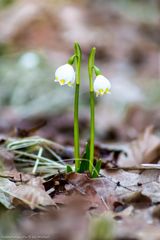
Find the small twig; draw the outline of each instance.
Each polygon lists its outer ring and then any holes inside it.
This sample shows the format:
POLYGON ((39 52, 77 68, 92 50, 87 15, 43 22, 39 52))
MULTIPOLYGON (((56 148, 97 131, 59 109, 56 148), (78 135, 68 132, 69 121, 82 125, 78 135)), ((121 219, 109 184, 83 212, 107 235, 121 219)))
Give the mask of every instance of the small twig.
POLYGON ((0 173, 0 177, 3 178, 14 179, 14 177, 13 176, 1 175, 0 173))
POLYGON ((101 195, 100 198, 105 207, 107 211, 110 210, 109 206, 107 205, 103 197, 101 195))
POLYGON ((139 166, 125 167, 114 167, 110 168, 110 167, 104 169, 109 170, 129 170, 127 171, 136 170, 160 170, 160 164, 142 164, 139 166))

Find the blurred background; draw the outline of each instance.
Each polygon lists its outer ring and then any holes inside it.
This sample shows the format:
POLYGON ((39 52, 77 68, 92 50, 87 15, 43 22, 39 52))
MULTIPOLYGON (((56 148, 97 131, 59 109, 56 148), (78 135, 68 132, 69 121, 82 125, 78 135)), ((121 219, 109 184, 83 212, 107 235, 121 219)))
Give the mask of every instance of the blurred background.
POLYGON ((89 104, 87 62, 88 55, 91 47, 97 47, 96 65, 101 68, 103 73, 112 83, 112 94, 96 99, 96 141, 108 142, 113 141, 126 141, 136 138, 149 125, 153 125, 158 131, 160 127, 160 58, 159 51, 160 35, 159 20, 160 0, 83 0, 79 1, 55 0, 0 0, 0 134, 19 135, 29 135, 34 133, 53 140, 62 144, 73 145, 73 106, 74 88, 61 87, 54 82, 54 73, 57 67, 65 63, 72 54, 74 41, 79 41, 83 52, 83 57, 81 93, 80 119, 81 137, 82 142, 88 139, 89 133, 89 104))

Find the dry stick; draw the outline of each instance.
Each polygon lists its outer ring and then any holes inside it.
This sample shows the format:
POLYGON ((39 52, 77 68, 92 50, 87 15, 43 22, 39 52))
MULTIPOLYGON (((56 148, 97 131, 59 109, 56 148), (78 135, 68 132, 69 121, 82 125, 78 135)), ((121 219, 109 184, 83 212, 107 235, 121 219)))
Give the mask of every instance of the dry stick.
POLYGON ((114 167, 110 168, 110 167, 104 169, 109 170, 129 170, 127 171, 136 170, 157 170, 155 169, 160 170, 160 164, 142 164, 139 166, 125 167, 114 167))

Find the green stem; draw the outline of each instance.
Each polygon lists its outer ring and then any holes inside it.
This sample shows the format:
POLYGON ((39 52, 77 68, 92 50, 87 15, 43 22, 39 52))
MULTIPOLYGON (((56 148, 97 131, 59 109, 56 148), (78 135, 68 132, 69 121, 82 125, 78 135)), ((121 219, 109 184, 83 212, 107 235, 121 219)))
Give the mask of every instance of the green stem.
POLYGON ((79 96, 80 80, 80 76, 81 58, 81 49, 78 43, 75 43, 74 47, 75 51, 76 69, 76 83, 75 90, 74 107, 74 148, 75 166, 75 171, 78 172, 80 165, 80 158, 79 135, 79 123, 78 119, 79 111, 79 96))
POLYGON ((93 76, 94 62, 96 50, 97 49, 93 48, 92 49, 90 53, 88 65, 89 80, 90 84, 90 154, 89 171, 92 176, 93 167, 94 157, 94 132, 95 128, 94 111, 94 95, 93 80, 93 76))
POLYGON ((75 89, 74 107, 74 151, 75 163, 75 167, 76 173, 79 169, 80 164, 79 159, 79 129, 78 114, 79 98, 79 84, 76 84, 75 89))
POLYGON ((95 122, 94 117, 95 119, 94 114, 94 92, 92 91, 90 91, 90 157, 89 170, 91 175, 92 173, 93 168, 94 154, 94 136, 95 122))

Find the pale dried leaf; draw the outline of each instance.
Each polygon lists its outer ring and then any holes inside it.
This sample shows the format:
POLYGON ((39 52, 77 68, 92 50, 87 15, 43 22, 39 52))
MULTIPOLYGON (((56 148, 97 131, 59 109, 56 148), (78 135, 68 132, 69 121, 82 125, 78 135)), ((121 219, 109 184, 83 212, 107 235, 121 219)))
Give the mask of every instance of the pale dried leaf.
POLYGON ((10 191, 16 187, 15 184, 7 179, 3 178, 0 178, 0 203, 5 206, 5 207, 9 209, 13 207, 12 204, 12 198, 10 194, 10 191))
POLYGON ((54 205, 54 202, 47 193, 44 189, 42 184, 40 181, 40 179, 35 180, 34 182, 32 181, 27 184, 23 184, 18 186, 16 186, 16 184, 7 179, 1 178, 0 179, 0 196, 2 196, 2 198, 0 198, 0 202, 5 206, 8 208, 9 208, 14 205, 18 203, 16 202, 27 205, 33 209, 42 206, 54 205))
POLYGON ((118 165, 121 167, 128 167, 137 166, 143 163, 152 163, 157 161, 160 160, 160 138, 153 134, 152 131, 153 131, 152 127, 148 127, 145 131, 143 135, 141 136, 136 140, 127 145, 126 149, 127 155, 121 154, 120 159, 119 157, 118 165))
POLYGON ((29 205, 30 208, 33 209, 39 206, 45 206, 54 205, 54 202, 50 197, 44 190, 39 187, 37 187, 29 185, 21 185, 17 187, 14 193, 13 203, 16 203, 16 199, 21 200, 21 202, 26 204, 29 205))

